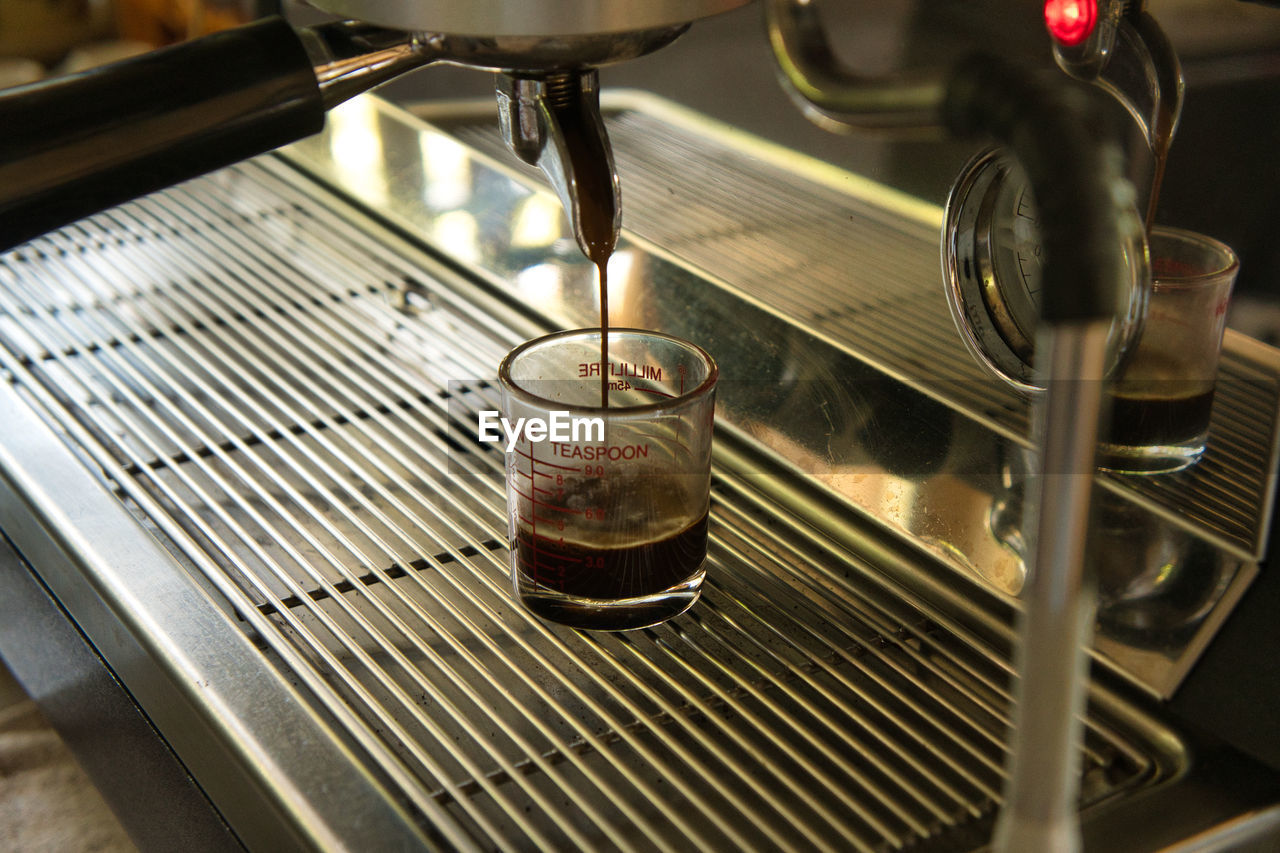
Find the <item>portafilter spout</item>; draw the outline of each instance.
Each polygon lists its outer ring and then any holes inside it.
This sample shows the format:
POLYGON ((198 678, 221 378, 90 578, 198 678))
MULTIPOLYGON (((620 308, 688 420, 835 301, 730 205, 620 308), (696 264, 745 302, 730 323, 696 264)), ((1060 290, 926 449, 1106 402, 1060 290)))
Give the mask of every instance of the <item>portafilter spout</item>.
POLYGON ((419 34, 395 43, 373 46, 379 28, 352 24, 352 49, 329 33, 319 42, 311 33, 311 42, 334 54, 317 72, 329 107, 367 88, 370 77, 390 77, 428 60, 497 71, 496 91, 501 135, 517 158, 542 170, 560 199, 582 252, 595 263, 606 261, 616 245, 621 221, 620 190, 609 139, 600 113, 597 66, 635 58, 670 43, 688 28, 688 23, 648 30, 548 37, 419 34))
POLYGON ((594 69, 561 72, 538 79, 507 74, 498 77, 497 92, 501 133, 511 150, 524 162, 538 167, 548 178, 572 224, 575 238, 584 254, 596 264, 606 262, 616 246, 621 222, 620 188, 612 151, 599 109, 598 74, 594 69))

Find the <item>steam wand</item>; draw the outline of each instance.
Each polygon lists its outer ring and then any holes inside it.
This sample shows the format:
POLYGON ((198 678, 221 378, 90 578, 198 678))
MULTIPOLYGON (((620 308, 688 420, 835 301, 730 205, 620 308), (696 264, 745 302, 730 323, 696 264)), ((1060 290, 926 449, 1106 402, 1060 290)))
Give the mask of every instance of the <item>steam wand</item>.
POLYGON ((815 8, 809 0, 766 0, 766 22, 785 88, 818 123, 856 129, 944 130, 956 136, 990 135, 1008 148, 1022 164, 1039 207, 1043 250, 1043 298, 1037 336, 1038 368, 1047 390, 1034 401, 1033 426, 1038 454, 1028 525, 1033 544, 1019 627, 1012 753, 1008 783, 992 846, 998 851, 1076 851, 1081 843, 1076 811, 1083 712, 1087 693, 1087 651, 1095 616, 1095 593, 1085 577, 1084 557, 1108 331, 1124 266, 1120 160, 1118 149, 1093 138, 1090 110, 1078 93, 1062 83, 1037 80, 999 59, 978 56, 961 62, 947 76, 869 80, 839 65, 827 43, 815 8))
POLYGON ((1090 113, 1080 91, 1036 80, 999 61, 980 58, 963 63, 953 72, 944 109, 947 125, 954 134, 990 133, 1011 149, 1026 171, 1037 205, 1044 253, 1041 315, 1036 350, 1046 392, 1034 402, 1033 422, 1039 455, 1028 526, 1033 538, 1016 654, 1019 678, 1012 724, 1012 757, 1004 803, 992 844, 997 851, 1075 851, 1081 846, 1078 823, 1079 760, 1087 682, 1087 650, 1095 619, 1095 589, 1084 574, 1084 557, 1109 324, 1124 271, 1125 209, 1130 194, 1121 176, 1119 146, 1101 144, 1090 133, 1090 113))

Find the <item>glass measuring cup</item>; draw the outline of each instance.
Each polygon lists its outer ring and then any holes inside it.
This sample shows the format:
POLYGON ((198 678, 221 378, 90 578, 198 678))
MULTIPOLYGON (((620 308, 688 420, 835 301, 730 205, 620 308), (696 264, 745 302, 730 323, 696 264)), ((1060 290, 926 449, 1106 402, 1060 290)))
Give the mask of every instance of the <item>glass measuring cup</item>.
POLYGON ((516 597, 535 614, 575 627, 619 631, 656 624, 685 610, 698 599, 705 572, 714 394, 719 368, 703 349, 663 333, 631 329, 608 330, 608 362, 602 382, 600 329, 560 332, 522 344, 505 357, 499 369, 503 409, 512 576, 516 597), (606 383, 608 406, 601 406, 606 383))

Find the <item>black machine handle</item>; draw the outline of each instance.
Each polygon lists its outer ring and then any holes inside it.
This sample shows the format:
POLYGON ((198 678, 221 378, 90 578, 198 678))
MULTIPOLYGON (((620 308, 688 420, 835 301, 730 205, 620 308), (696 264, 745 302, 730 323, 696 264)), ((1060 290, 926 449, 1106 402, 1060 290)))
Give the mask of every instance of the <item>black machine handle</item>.
POLYGON ((270 18, 82 73, 0 92, 0 249, 4 249, 103 209, 318 132, 323 128, 325 111, 312 62, 294 30, 282 18, 270 18))

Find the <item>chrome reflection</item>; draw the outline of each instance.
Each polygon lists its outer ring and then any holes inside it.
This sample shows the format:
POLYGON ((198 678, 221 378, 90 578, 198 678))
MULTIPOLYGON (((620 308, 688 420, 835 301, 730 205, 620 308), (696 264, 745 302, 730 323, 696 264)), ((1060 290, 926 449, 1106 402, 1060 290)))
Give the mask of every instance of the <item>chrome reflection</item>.
POLYGON ((418 140, 423 173, 423 200, 429 207, 439 210, 449 210, 461 207, 471 199, 473 180, 471 157, 467 149, 455 140, 439 132, 424 132, 418 140))
POLYGON ((481 259, 480 235, 479 228, 474 216, 465 210, 454 210, 442 214, 432 223, 428 230, 428 235, 431 240, 443 247, 453 256, 459 260, 470 263, 475 263, 481 259))
POLYGON ((1176 527, 1156 524, 1129 502, 1111 494, 1100 495, 1090 552, 1099 587, 1099 621, 1105 633, 1141 648, 1167 652, 1184 644, 1208 617, 1227 592, 1237 567, 1202 539, 1176 527))
MULTIPOLYGON (((1174 656, 1192 640, 1229 592, 1241 568, 1240 563, 1184 528, 1165 522, 1121 495, 1101 486, 1094 488, 1094 516, 1087 545, 1087 567, 1098 587, 1098 625, 1103 637, 1152 652, 1174 656)), ((1024 450, 1007 461, 1001 476, 1002 487, 993 500, 989 519, 990 531, 1022 565, 1029 545, 1023 532, 1023 494, 1027 485, 1031 454, 1024 450)))
POLYGON ((544 193, 533 193, 515 205, 511 230, 511 243, 513 247, 524 250, 533 249, 547 249, 565 236, 567 223, 562 209, 558 201, 554 196, 544 193))
POLYGON ((557 264, 544 263, 532 266, 520 271, 515 278, 515 288, 520 297, 530 304, 539 305, 555 303, 562 298, 563 269, 557 264))
POLYGON ((383 141, 377 116, 378 111, 377 102, 368 97, 358 97, 331 110, 328 115, 327 132, 329 154, 343 181, 361 186, 371 202, 385 203, 389 191, 383 141))

